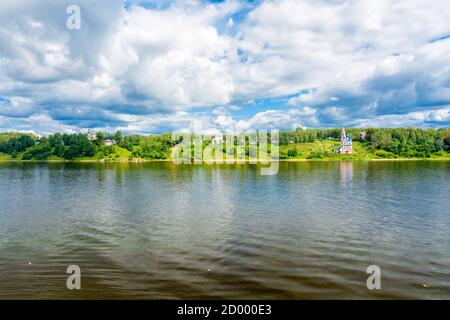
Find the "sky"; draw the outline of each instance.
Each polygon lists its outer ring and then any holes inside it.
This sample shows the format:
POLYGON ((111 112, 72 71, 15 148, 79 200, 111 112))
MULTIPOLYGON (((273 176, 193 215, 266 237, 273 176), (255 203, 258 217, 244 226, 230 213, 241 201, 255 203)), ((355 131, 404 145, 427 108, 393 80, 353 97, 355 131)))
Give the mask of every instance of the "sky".
POLYGON ((271 129, 346 127, 388 127, 411 126, 439 128, 450 126, 450 6, 447 0, 256 0, 252 1, 160 0, 39 0, 2 0, 0 4, 0 131, 22 131, 46 134, 57 132, 82 132, 87 129, 147 134, 169 132, 187 128, 195 121, 201 122, 203 129, 213 132, 271 129), (80 29, 67 29, 67 9, 72 4, 80 7, 80 29))

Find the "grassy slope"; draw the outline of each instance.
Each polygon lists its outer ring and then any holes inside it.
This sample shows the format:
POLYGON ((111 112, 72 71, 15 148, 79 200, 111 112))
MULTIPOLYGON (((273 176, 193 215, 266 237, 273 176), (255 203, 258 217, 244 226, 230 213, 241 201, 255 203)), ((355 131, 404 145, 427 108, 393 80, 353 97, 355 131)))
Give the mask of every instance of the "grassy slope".
MULTIPOLYGON (((353 155, 344 155, 332 153, 334 149, 340 146, 340 142, 331 140, 324 140, 322 141, 316 141, 312 143, 305 143, 291 144, 284 146, 280 146, 279 151, 286 153, 292 149, 297 149, 298 156, 294 158, 289 158, 284 160, 296 160, 307 159, 310 154, 317 151, 328 152, 328 156, 323 158, 323 160, 362 160, 377 159, 373 151, 368 143, 353 142, 353 155)), ((250 160, 249 159, 248 155, 245 156, 246 160, 250 160)), ((223 156, 225 159, 225 152, 223 156)), ((204 158, 205 161, 209 159, 204 158)))
MULTIPOLYGON (((286 153, 291 149, 296 149, 298 153, 298 157, 286 159, 289 160, 303 160, 307 159, 311 152, 322 151, 328 151, 329 155, 320 160, 359 160, 382 159, 382 158, 376 156, 368 143, 354 142, 353 145, 353 155, 348 155, 334 154, 333 149, 339 146, 339 141, 324 140, 322 141, 316 141, 313 143, 308 143, 292 144, 285 146, 280 146, 280 152, 284 152, 286 153)), ((115 153, 107 156, 100 160, 99 153, 92 157, 77 158, 75 161, 117 161, 124 162, 129 161, 131 152, 121 147, 115 146, 115 153)), ((0 161, 15 160, 20 160, 22 154, 19 154, 17 158, 13 160, 10 155, 4 153, 0 153, 0 161)), ((450 153, 439 156, 435 155, 431 159, 450 159, 450 153)), ((46 160, 53 161, 64 161, 64 159, 56 156, 51 156, 46 160)), ((133 159, 136 160, 143 160, 141 159, 133 159)), ((248 156, 246 158, 248 161, 248 156)))
MULTIPOLYGON (((102 159, 99 157, 99 153, 92 157, 85 157, 77 158, 73 161, 98 161, 102 160, 109 161, 128 161, 131 152, 121 147, 115 146, 115 153, 106 156, 102 159)), ((21 160, 23 153, 18 154, 17 158, 13 159, 10 155, 4 153, 0 153, 0 161, 21 160)), ((66 159, 53 155, 48 158, 44 161, 66 161, 66 159)), ((34 159, 30 161, 35 161, 34 159)))
MULTIPOLYGON (((383 159, 383 158, 376 156, 369 143, 353 142, 353 154, 349 155, 337 154, 333 153, 333 150, 340 145, 339 141, 327 140, 317 141, 313 143, 309 143, 293 144, 285 146, 280 146, 280 152, 287 152, 291 149, 297 149, 298 156, 294 158, 290 158, 287 160, 303 159, 307 159, 307 158, 311 152, 319 151, 321 150, 330 152, 329 156, 323 158, 323 160, 362 160, 379 159, 383 159)), ((441 156, 433 155, 431 159, 450 159, 450 154, 448 153, 441 156)), ((400 157, 396 159, 404 159, 400 157)))
POLYGON ((3 153, 0 152, 0 161, 3 160, 3 161, 6 160, 10 160, 12 159, 10 155, 3 153))
POLYGON ((353 144, 353 154, 349 155, 336 154, 332 151, 340 145, 339 141, 326 140, 321 141, 316 141, 312 143, 307 143, 293 144, 285 146, 280 146, 280 152, 287 152, 292 149, 296 149, 298 153, 298 157, 290 159, 305 159, 311 154, 309 153, 320 151, 327 152, 330 154, 324 159, 334 159, 339 160, 343 159, 354 160, 365 160, 370 159, 377 158, 373 151, 367 143, 355 142, 353 144))
POLYGON ((122 148, 118 146, 114 146, 115 153, 109 155, 104 157, 105 158, 100 158, 99 153, 100 155, 99 151, 95 156, 91 157, 85 157, 74 159, 77 161, 96 161, 100 160, 111 161, 128 161, 129 158, 131 154, 131 152, 126 149, 122 148))

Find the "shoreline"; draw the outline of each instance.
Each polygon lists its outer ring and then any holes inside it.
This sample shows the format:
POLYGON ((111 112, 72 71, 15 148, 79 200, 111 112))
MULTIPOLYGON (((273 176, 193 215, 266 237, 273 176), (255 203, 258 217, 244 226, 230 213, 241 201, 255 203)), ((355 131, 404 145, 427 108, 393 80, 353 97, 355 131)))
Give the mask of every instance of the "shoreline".
MULTIPOLYGON (((450 161, 450 158, 403 158, 385 159, 379 158, 381 159, 286 159, 272 160, 271 162, 372 162, 390 162, 399 161, 397 162, 406 161, 450 161)), ((23 160, 5 159, 1 159, 0 163, 6 162, 25 163, 106 163, 133 163, 133 164, 153 162, 172 162, 172 159, 150 159, 152 160, 140 159, 139 161, 117 160, 23 160)), ((212 163, 205 160, 202 164, 209 164, 207 165, 216 164, 226 165, 235 164, 243 164, 247 165, 251 163, 247 160, 243 163, 238 163, 234 161, 230 163, 224 161, 221 163, 212 162, 212 163)), ((271 163, 269 162, 258 162, 258 164, 266 164, 271 163)), ((193 162, 191 165, 195 165, 193 162)))

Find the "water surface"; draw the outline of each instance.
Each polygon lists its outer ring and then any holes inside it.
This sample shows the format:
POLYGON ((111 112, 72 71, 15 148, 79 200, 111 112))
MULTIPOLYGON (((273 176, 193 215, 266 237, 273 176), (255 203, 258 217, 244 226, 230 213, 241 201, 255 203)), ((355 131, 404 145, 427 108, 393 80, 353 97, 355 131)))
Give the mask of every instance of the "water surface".
POLYGON ((265 299, 413 299, 450 298, 450 162, 283 162, 276 176, 260 176, 258 167, 247 165, 216 165, 178 166, 168 162, 142 163, 0 163, 0 299, 127 299, 196 298, 265 299), (382 269, 382 291, 369 291, 366 286, 366 267, 377 264, 382 269), (66 267, 73 264, 80 266, 82 273, 82 290, 69 291, 66 287, 66 267))

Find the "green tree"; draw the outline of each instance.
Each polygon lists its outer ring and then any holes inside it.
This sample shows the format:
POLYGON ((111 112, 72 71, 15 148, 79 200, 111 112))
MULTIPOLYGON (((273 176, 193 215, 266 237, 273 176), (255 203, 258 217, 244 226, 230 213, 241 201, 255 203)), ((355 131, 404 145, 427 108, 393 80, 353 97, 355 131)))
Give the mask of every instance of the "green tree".
POLYGON ((118 144, 120 145, 123 139, 123 135, 122 135, 121 131, 116 131, 114 135, 114 139, 117 143, 118 144))
POLYGON ((103 141, 105 140, 105 136, 103 132, 98 131, 97 133, 96 131, 96 142, 98 146, 102 145, 103 141))
POLYGON ((22 159, 25 160, 29 160, 33 159, 40 160, 44 160, 48 158, 51 154, 52 150, 49 144, 47 143, 41 143, 41 144, 33 146, 27 149, 23 155, 22 159))
POLYGON ((297 157, 298 153, 297 149, 289 149, 287 153, 288 157, 293 158, 297 157))

